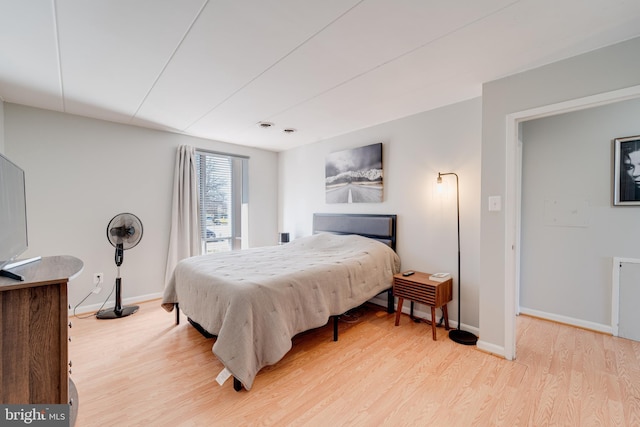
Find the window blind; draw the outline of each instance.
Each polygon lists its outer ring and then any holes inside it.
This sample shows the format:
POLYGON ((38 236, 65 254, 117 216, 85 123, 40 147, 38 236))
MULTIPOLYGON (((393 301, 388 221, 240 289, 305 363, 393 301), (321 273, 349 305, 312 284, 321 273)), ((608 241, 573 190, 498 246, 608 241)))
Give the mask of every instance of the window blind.
POLYGON ((241 228, 242 203, 246 198, 245 190, 246 184, 245 180, 248 158, 212 152, 196 150, 196 158, 200 204, 200 220, 201 236, 203 244, 203 253, 208 253, 232 250, 240 246, 235 242, 242 237, 241 228))

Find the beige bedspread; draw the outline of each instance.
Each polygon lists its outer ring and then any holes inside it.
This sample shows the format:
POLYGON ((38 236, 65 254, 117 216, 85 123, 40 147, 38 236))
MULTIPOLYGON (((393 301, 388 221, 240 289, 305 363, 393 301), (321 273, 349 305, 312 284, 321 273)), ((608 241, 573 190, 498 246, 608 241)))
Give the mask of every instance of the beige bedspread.
POLYGON ((400 271, 400 260, 394 251, 380 242, 356 235, 319 234, 298 239, 284 245, 195 257, 180 261, 164 293, 163 307, 170 312, 177 301, 186 315, 217 337, 213 346, 213 352, 229 371, 249 391, 260 368, 277 363, 292 347, 292 337, 298 333, 327 324, 331 315, 338 315, 365 302, 392 285, 392 275, 400 271))

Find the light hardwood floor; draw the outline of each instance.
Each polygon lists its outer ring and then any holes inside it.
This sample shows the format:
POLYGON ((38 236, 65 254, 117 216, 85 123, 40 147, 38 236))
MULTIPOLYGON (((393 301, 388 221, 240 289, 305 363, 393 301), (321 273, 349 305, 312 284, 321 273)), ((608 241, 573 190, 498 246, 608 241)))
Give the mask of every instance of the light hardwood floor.
POLYGON ((449 341, 443 328, 438 328, 438 340, 433 342, 429 324, 411 322, 404 314, 398 327, 394 327, 394 317, 375 305, 362 309, 357 323, 340 323, 340 340, 331 342, 331 325, 295 337, 293 348, 281 361, 260 371, 251 391, 234 392, 231 379, 220 387, 214 380, 223 367, 211 352, 213 340, 202 337, 183 317, 179 326, 174 325, 175 314, 163 311, 158 300, 142 304, 139 312, 127 318, 106 320, 72 318, 70 353, 73 363, 73 378, 79 393, 79 412, 76 426, 239 426, 244 425, 381 426, 546 426, 640 426, 640 343, 523 316, 518 317, 518 359, 513 362, 449 341))

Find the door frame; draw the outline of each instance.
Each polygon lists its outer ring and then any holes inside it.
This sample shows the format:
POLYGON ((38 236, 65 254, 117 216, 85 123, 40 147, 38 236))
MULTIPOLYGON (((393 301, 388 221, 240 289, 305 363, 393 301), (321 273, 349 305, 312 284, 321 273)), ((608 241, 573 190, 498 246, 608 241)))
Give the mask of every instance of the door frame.
POLYGON ((505 317, 505 336, 504 357, 508 360, 516 359, 516 316, 519 311, 519 303, 518 298, 520 287, 520 256, 521 215, 522 173, 521 124, 527 121, 597 107, 640 97, 640 85, 598 94, 512 113, 507 115, 506 119, 505 212, 505 317))

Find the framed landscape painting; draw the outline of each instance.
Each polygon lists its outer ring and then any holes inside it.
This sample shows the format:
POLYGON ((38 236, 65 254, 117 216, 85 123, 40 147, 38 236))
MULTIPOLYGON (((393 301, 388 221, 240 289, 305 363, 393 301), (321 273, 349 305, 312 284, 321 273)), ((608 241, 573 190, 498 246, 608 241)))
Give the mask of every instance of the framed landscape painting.
POLYGON ((382 142, 371 145, 335 152, 327 156, 325 170, 325 190, 327 203, 382 203, 383 196, 382 142))

